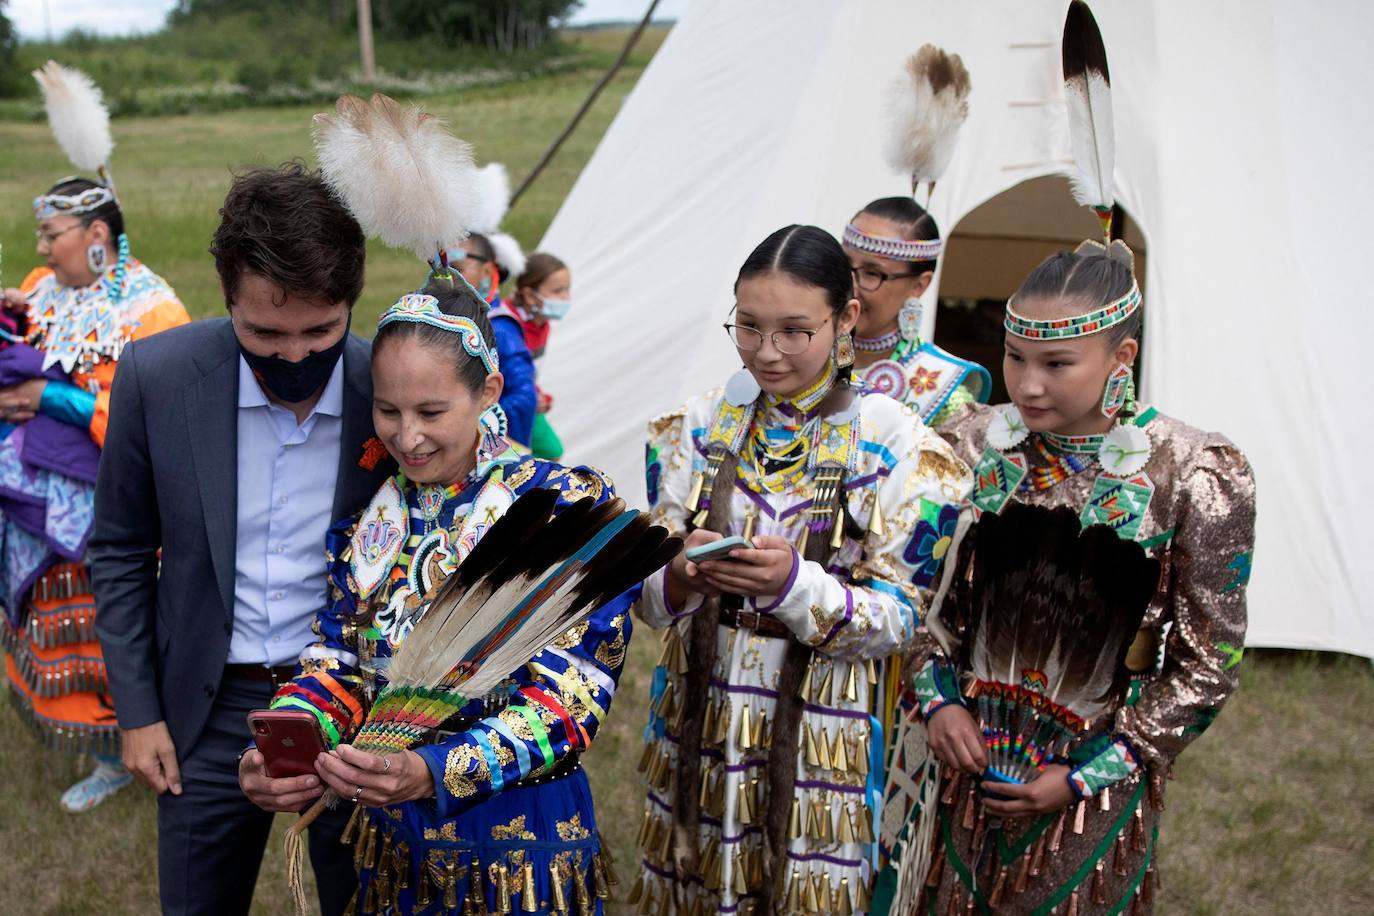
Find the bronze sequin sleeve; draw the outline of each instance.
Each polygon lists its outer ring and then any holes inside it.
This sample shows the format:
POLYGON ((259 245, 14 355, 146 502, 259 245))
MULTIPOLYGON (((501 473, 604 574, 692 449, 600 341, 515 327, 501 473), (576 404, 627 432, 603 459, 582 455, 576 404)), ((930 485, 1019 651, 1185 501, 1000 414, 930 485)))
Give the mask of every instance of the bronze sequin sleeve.
POLYGON ((1176 494, 1170 568, 1165 572, 1163 621, 1171 621, 1161 674, 1146 682, 1136 703, 1117 712, 1117 731, 1130 741, 1148 765, 1166 765, 1211 724, 1236 686, 1246 627, 1245 589, 1250 573, 1255 527, 1255 487, 1251 470, 1243 455, 1225 439, 1210 435, 1190 468, 1181 468, 1185 476, 1176 494))

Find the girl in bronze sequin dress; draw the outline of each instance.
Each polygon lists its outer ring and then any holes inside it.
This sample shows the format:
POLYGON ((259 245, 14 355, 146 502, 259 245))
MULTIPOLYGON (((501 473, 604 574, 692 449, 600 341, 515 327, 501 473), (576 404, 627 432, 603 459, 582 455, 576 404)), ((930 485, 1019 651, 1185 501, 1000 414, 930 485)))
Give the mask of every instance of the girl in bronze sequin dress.
MULTIPOLYGON (((1067 506, 1080 513, 1084 525, 1104 524, 1144 547, 1163 564, 1159 586, 1125 662, 1133 675, 1129 688, 1077 743, 1067 762, 1046 765, 1038 778, 1023 785, 997 786, 998 800, 981 792, 979 775, 988 764, 983 738, 959 691, 961 672, 938 653, 921 671, 916 686, 932 749, 945 766, 920 913, 1146 913, 1152 910, 1164 785, 1176 756, 1211 724, 1237 683, 1246 623, 1245 593, 1254 535, 1254 484, 1247 460, 1231 442, 1135 403, 1132 372, 1143 318, 1129 248, 1115 241, 1108 250, 1093 242, 1053 256, 1033 272, 1007 306, 1004 370, 1012 404, 966 407, 940 430, 962 459, 975 467, 974 513, 999 512, 1012 500, 1045 507, 1067 506)), ((971 537, 958 547, 962 561, 973 544, 971 537)))

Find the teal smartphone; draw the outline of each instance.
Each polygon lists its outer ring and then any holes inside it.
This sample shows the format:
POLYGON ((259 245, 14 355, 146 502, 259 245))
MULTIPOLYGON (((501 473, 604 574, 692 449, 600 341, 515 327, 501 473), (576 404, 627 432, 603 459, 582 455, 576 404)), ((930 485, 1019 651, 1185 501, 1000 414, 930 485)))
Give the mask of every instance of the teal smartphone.
POLYGON ((724 557, 730 550, 738 548, 752 548, 751 544, 741 536, 736 535, 691 548, 686 551, 686 559, 692 562, 697 562, 708 559, 724 557))

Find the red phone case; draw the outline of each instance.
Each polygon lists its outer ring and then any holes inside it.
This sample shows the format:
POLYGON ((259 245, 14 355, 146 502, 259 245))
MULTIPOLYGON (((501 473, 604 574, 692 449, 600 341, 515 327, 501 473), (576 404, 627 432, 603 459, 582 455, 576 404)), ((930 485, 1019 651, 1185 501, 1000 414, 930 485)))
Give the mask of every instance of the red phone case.
POLYGON ((318 722, 312 714, 303 710, 258 710, 248 713, 248 724, 258 749, 264 755, 268 775, 274 778, 283 778, 315 774, 314 763, 319 754, 327 751, 318 722))

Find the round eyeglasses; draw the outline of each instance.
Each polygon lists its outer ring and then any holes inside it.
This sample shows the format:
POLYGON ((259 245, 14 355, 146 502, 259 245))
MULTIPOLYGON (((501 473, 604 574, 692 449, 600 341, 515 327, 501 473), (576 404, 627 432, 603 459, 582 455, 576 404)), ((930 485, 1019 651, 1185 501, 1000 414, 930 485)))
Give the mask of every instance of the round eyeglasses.
MULTIPOLYGON (((812 329, 790 328, 771 332, 768 336, 775 348, 784 355, 798 355, 806 351, 820 328, 812 329)), ((757 329, 725 322, 724 327, 735 346, 742 351, 751 352, 761 349, 766 335, 757 329)))
POLYGON ((877 291, 886 281, 920 276, 921 272, 909 272, 890 274, 871 268, 852 268, 851 272, 859 289, 869 292, 877 291))

